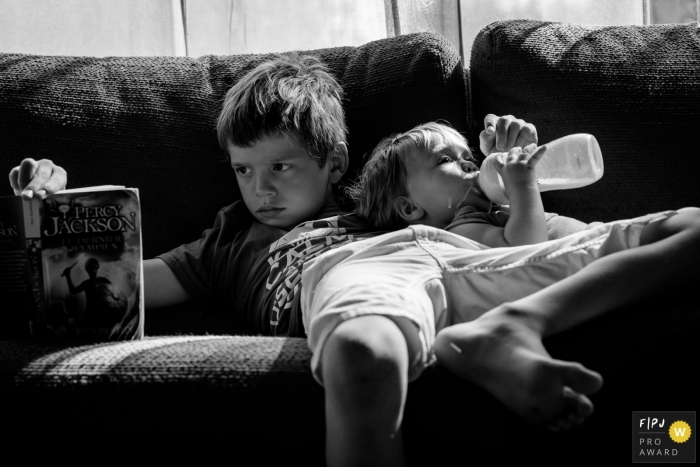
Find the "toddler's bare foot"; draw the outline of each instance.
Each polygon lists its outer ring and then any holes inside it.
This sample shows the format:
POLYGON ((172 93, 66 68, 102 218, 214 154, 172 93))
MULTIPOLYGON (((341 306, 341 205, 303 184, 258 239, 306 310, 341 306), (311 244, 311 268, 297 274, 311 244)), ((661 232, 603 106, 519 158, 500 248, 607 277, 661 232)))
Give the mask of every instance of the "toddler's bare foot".
POLYGON ((584 421, 593 412, 593 405, 586 395, 598 391, 602 385, 602 376, 576 363, 552 359, 543 346, 539 334, 529 327, 526 320, 507 312, 506 307, 489 312, 472 322, 459 324, 442 330, 438 335, 435 346, 439 361, 454 373, 483 387, 509 408, 530 422, 556 430, 567 429, 584 421))

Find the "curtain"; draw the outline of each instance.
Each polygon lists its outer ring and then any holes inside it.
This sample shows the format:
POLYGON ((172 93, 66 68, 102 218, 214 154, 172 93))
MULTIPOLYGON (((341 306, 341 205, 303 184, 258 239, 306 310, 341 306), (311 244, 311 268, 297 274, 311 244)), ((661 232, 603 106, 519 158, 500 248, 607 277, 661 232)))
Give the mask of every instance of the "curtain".
POLYGON ((651 7, 651 24, 672 23, 679 23, 700 22, 700 0, 652 0, 651 7))
POLYGON ((187 21, 187 41, 189 55, 282 52, 293 50, 306 50, 342 46, 355 46, 386 37, 384 0, 182 0, 187 21))
POLYGON ((177 56, 186 54, 181 0, 0 0, 0 51, 5 52, 51 55, 96 56, 137 56, 160 55, 177 56))
POLYGON ((52 55, 122 56, 185 55, 259 53, 314 49, 339 46, 355 46, 386 37, 384 0, 0 0, 0 51, 52 55))
POLYGON ((442 35, 450 41, 455 48, 460 51, 460 55, 463 56, 462 50, 463 44, 460 23, 460 0, 385 0, 385 10, 387 34, 390 38, 397 35, 419 32, 434 32, 442 35))

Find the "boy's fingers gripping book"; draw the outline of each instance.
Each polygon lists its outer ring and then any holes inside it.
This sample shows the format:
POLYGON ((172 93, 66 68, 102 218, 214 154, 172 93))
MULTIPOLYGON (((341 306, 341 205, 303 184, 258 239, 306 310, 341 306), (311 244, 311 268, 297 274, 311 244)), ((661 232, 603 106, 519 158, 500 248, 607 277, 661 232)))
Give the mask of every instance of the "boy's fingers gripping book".
POLYGON ((137 339, 143 336, 144 312, 140 207, 138 190, 113 185, 58 192, 43 199, 23 199, 18 196, 0 198, 0 223, 3 234, 0 238, 0 291, 7 299, 1 332, 3 336, 28 336, 50 338, 76 338, 92 340, 124 340, 137 339))

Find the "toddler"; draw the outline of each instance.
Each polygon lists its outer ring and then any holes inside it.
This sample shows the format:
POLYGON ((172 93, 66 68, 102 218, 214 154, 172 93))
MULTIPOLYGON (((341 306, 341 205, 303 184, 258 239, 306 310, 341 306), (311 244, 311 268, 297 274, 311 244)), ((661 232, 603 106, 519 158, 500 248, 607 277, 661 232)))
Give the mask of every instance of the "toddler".
POLYGON ((546 220, 533 170, 546 148, 514 148, 501 156, 501 169, 511 208, 493 207, 476 186, 477 171, 463 136, 444 125, 428 124, 382 141, 365 166, 359 183, 350 191, 357 204, 356 213, 377 228, 394 232, 337 248, 305 263, 301 302, 312 358, 313 375, 327 387, 342 387, 343 399, 333 406, 338 433, 376 448, 376 455, 388 461, 397 457, 407 383, 436 361, 457 375, 482 386, 512 410, 533 423, 561 430, 582 422, 594 409, 588 396, 602 388, 602 376, 576 363, 552 359, 542 344, 542 338, 570 328, 606 312, 638 301, 657 291, 689 295, 689 278, 697 274, 700 254, 700 208, 685 208, 604 224, 548 241, 546 220), (395 434, 391 439, 381 438, 386 432, 395 434))

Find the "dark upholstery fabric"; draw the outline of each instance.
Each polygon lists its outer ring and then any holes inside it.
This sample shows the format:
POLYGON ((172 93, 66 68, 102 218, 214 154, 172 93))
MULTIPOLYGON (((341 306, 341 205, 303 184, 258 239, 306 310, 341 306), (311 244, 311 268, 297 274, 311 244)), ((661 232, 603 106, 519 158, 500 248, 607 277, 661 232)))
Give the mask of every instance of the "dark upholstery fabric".
POLYGON ((693 142, 700 117, 700 29, 696 24, 610 27, 598 27, 524 20, 492 23, 478 34, 472 49, 470 66, 475 119, 481 122, 487 113, 514 115, 536 124, 541 144, 571 133, 591 133, 599 140, 604 160, 605 172, 602 179, 591 187, 542 194, 546 210, 588 221, 607 221, 669 209, 700 205, 700 190, 697 179, 700 168, 700 150, 693 142))
POLYGON ((23 341, 3 341, 0 346, 0 405, 6 427, 13 427, 3 443, 6 452, 30 451, 34 443, 41 439, 41 447, 33 456, 49 460, 57 451, 76 450, 76 459, 94 459, 116 450, 125 456, 134 449, 146 461, 182 460, 182 456, 196 456, 199 463, 215 459, 239 465, 251 465, 249 461, 305 459, 307 465, 323 465, 324 441, 323 389, 314 381, 309 370, 310 353, 304 339, 200 335, 172 337, 148 338, 140 341, 89 345, 23 341), (294 453, 303 448, 303 455, 294 453))
MULTIPOLYGON (((101 455, 116 443, 142 447, 142 458, 161 461, 195 454, 199 461, 232 459, 238 465, 267 465, 294 460, 310 466, 323 465, 324 425, 323 389, 314 381, 309 370, 310 353, 304 339, 209 335, 185 335, 149 338, 134 342, 93 344, 10 341, 0 342, 0 409, 5 424, 14 430, 5 437, 5 451, 22 452, 35 446, 35 438, 25 435, 40 428, 47 434, 36 456, 50 458, 56 451, 78 442, 83 456, 101 455)), ((592 397, 597 411, 584 425, 566 433, 552 433, 529 426, 477 386, 461 380, 440 367, 431 367, 409 387, 404 423, 404 435, 410 466, 461 464, 468 460, 480 465, 493 461, 514 463, 536 458, 540 463, 560 465, 562 459, 575 455, 580 462, 592 463, 604 456, 614 464, 629 462, 629 422, 632 410, 694 410, 700 386, 687 362, 694 351, 700 312, 663 299, 656 303, 638 304, 544 341, 553 357, 580 362, 604 374, 604 390, 592 397)))
MULTIPOLYGON (((224 94, 237 80, 271 55, 207 56, 199 58, 139 57, 58 57, 0 54, 0 163, 6 171, 26 157, 51 158, 68 169, 70 187, 106 184, 122 184, 140 189, 143 220, 144 257, 149 258, 194 239, 212 225, 218 209, 240 198, 233 172, 217 142, 215 124, 224 94)), ((310 51, 327 64, 344 89, 351 163, 346 179, 351 181, 363 158, 381 138, 393 132, 404 131, 428 120, 445 119, 461 132, 468 132, 464 72, 457 53, 441 36, 422 33, 373 42, 359 47, 344 47, 310 51)), ((0 194, 10 194, 8 187, 2 186, 0 194)))

